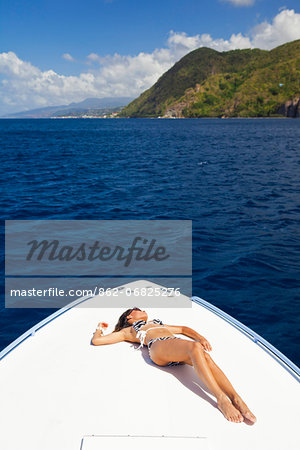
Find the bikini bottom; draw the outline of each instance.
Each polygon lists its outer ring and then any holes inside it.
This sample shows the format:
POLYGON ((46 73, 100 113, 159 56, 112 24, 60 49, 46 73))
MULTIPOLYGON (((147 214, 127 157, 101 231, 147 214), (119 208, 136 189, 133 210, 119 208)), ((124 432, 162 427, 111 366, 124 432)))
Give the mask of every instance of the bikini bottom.
MULTIPOLYGON (((182 339, 178 337, 169 336, 167 337, 163 337, 152 339, 148 342, 148 350, 151 350, 150 349, 152 344, 156 341, 170 339, 182 339)), ((180 364, 184 364, 181 362, 170 362, 165 366, 176 366, 180 364)), ((150 351, 149 351, 149 355, 151 360, 152 360, 150 355, 150 351)), ((154 362, 153 360, 152 362, 154 362)))

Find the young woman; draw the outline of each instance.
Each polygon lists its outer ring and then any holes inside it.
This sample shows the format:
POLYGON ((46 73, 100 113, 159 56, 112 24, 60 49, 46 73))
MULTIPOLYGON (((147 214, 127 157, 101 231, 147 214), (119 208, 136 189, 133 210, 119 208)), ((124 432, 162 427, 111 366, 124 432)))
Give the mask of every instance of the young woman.
POLYGON ((202 336, 192 329, 185 326, 164 325, 158 318, 148 323, 148 316, 146 312, 135 307, 127 310, 121 315, 113 332, 104 336, 103 329, 108 327, 108 323, 100 322, 92 340, 93 345, 100 345, 111 344, 123 341, 136 342, 140 342, 140 347, 147 344, 149 352, 149 356, 154 363, 160 366, 166 366, 184 364, 188 364, 193 366, 198 376, 205 384, 216 398, 218 407, 227 420, 234 422, 242 422, 245 418, 252 423, 256 422, 256 418, 234 389, 225 375, 215 363, 207 352, 212 350, 210 343, 202 336), (185 335, 193 339, 193 341, 173 336, 173 333, 185 335))

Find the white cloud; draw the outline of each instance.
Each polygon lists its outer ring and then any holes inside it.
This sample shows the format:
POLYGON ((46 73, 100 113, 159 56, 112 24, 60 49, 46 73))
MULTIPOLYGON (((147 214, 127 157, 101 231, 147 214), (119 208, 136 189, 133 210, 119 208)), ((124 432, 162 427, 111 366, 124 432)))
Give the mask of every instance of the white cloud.
POLYGON ((187 52, 200 47, 207 47, 212 48, 218 51, 227 51, 239 48, 240 49, 251 48, 251 42, 249 38, 242 35, 241 33, 232 35, 229 40, 221 39, 213 39, 210 34, 206 34, 191 36, 187 36, 185 32, 179 33, 171 32, 168 41, 168 43, 171 49, 174 48, 177 53, 181 52, 185 54, 187 52))
POLYGON ((230 3, 234 5, 235 6, 252 6, 255 2, 257 0, 222 0, 222 1, 230 3))
POLYGON ((281 11, 273 20, 272 23, 264 22, 256 26, 252 31, 252 46, 265 49, 271 49, 284 43, 298 39, 300 39, 300 14, 295 13, 295 11, 286 9, 281 11))
POLYGON ((62 56, 62 58, 66 60, 67 61, 74 62, 75 60, 72 55, 68 53, 64 53, 62 56))
POLYGON ((90 62, 98 61, 99 57, 97 54, 93 53, 92 53, 87 56, 89 57, 87 57, 90 62))
POLYGON ((9 53, 4 53, 0 54, 0 65, 1 73, 5 75, 10 75, 10 76, 22 79, 29 78, 33 75, 36 76, 41 72, 39 70, 29 63, 21 60, 12 52, 7 52, 9 53))
POLYGON ((91 73, 84 73, 79 76, 68 76, 60 75, 52 70, 42 71, 29 63, 22 61, 14 52, 10 52, 0 54, 0 73, 7 77, 2 81, 0 87, 0 94, 4 99, 4 104, 1 113, 8 111, 13 111, 56 104, 62 104, 73 100, 79 98, 79 100, 86 98, 86 96, 97 96, 98 92, 94 84, 94 75, 91 73), (5 109, 5 104, 10 107, 5 109))
POLYGON ((159 77, 184 55, 197 48, 205 46, 221 51, 256 47, 266 49, 270 49, 286 42, 300 38, 300 15, 293 10, 284 10, 276 15, 271 23, 264 22, 254 28, 248 37, 240 33, 232 35, 229 39, 215 39, 209 34, 200 34, 189 36, 183 32, 170 32, 165 48, 156 49, 151 53, 142 52, 136 55, 122 55, 118 54, 103 56, 94 53, 88 54, 87 61, 90 66, 87 71, 77 76, 69 76, 61 75, 52 70, 42 71, 28 62, 22 61, 14 52, 0 53, 0 95, 3 103, 0 110, 1 114, 44 106, 69 103, 73 101, 80 101, 88 97, 129 96, 135 97, 155 83, 159 77))

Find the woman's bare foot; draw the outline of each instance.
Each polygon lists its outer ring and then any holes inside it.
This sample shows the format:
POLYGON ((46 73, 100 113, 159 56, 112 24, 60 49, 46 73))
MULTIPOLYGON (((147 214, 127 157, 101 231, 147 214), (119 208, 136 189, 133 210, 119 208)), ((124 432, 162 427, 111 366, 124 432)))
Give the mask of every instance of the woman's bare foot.
POLYGON ((242 415, 233 405, 229 399, 229 398, 225 395, 218 398, 218 402, 217 403, 219 408, 227 420, 238 423, 242 422, 244 419, 242 415))
POLYGON ((236 395, 232 400, 232 404, 241 412, 244 417, 254 423, 255 423, 257 419, 247 406, 239 395, 236 395))

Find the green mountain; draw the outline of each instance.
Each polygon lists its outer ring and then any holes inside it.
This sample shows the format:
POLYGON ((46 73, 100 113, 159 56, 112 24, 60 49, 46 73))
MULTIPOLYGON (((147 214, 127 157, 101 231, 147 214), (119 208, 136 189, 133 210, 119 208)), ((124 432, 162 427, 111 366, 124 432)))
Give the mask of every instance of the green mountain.
POLYGON ((155 84, 123 109, 120 116, 125 117, 257 117, 283 116, 300 117, 300 39, 278 47, 270 51, 255 49, 237 50, 226 52, 220 52, 207 48, 199 48, 186 55, 164 74, 159 79, 155 84))

